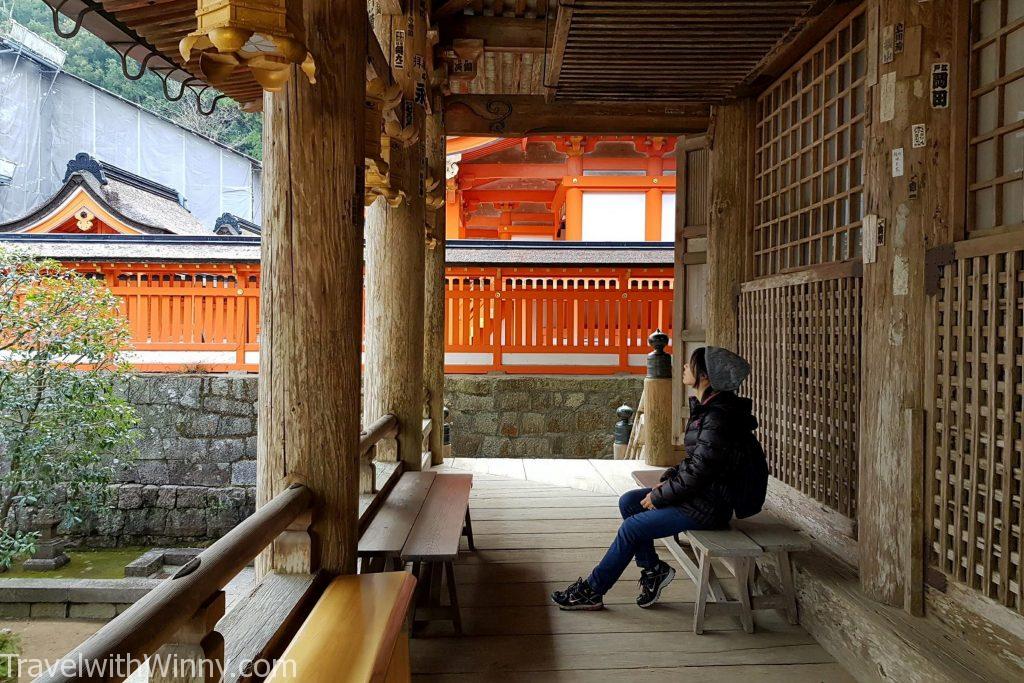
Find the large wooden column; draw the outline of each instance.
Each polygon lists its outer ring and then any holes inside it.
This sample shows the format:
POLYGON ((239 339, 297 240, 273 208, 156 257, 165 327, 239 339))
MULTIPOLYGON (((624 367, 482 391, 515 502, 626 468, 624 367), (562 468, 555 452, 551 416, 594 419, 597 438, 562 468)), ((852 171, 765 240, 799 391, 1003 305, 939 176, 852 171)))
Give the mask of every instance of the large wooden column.
MULTIPOLYGON (((313 566, 334 573, 354 573, 356 560, 362 275, 363 203, 363 123, 366 53, 366 0, 304 0, 304 16, 309 50, 317 57, 317 83, 312 85, 298 72, 281 93, 265 97, 264 170, 258 442, 257 503, 262 506, 294 481, 306 484, 315 494, 313 566)), ((294 566, 293 558, 273 546, 259 557, 258 573, 294 566)))
MULTIPOLYGON (((443 464, 444 380, 445 350, 444 326, 445 320, 445 258, 446 206, 440 206, 428 195, 426 256, 424 274, 423 368, 423 382, 428 398, 428 410, 432 425, 429 443, 432 465, 443 464)), ((445 141, 441 111, 436 111, 426 119, 425 131, 428 175, 437 182, 436 197, 441 198, 445 193, 445 141)))
POLYGON ((754 102, 750 98, 715 108, 711 139, 710 184, 712 193, 707 248, 707 343, 736 351, 738 347, 738 302, 739 286, 749 274, 752 224, 754 102))
POLYGON ((951 91, 966 87, 967 72, 954 53, 954 38, 968 32, 957 16, 957 2, 920 3, 907 0, 889 2, 875 1, 878 33, 897 25, 905 27, 904 50, 885 64, 880 50, 876 73, 868 73, 871 124, 865 168, 866 215, 863 242, 877 245, 864 257, 861 414, 858 507, 858 532, 861 586, 869 596, 894 606, 919 599, 922 587, 923 538, 911 538, 910 523, 919 516, 923 483, 910 474, 925 456, 918 442, 925 435, 909 433, 908 411, 924 410, 926 278, 925 250, 955 240, 953 170, 950 150, 952 109, 932 107, 930 75, 933 63, 951 63, 951 91), (925 125, 926 146, 913 148, 912 125, 925 125), (884 223, 884 231, 874 230, 875 216, 884 223))
MULTIPOLYGON (((391 189, 402 193, 405 197, 393 206, 379 197, 366 211, 366 336, 364 374, 363 419, 367 425, 385 414, 394 413, 399 421, 398 446, 400 456, 408 469, 421 470, 422 421, 424 400, 423 370, 424 272, 425 244, 425 193, 423 173, 423 107, 413 103, 410 125, 414 127, 414 142, 403 147, 396 147, 391 163, 391 189)), ((402 110, 413 101, 416 84, 411 55, 425 44, 425 22, 418 10, 420 2, 411 2, 407 15, 372 15, 374 29, 386 54, 391 57, 393 66, 397 63, 395 37, 400 35, 404 41, 401 46, 405 70, 395 69, 395 76, 403 90, 402 110)), ((378 449, 378 459, 395 457, 385 449, 378 449)))

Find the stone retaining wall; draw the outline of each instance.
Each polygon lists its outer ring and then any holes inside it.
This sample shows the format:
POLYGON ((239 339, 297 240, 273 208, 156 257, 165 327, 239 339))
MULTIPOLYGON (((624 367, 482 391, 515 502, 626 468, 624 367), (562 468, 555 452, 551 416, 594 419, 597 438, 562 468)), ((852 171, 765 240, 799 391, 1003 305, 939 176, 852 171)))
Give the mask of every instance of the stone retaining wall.
POLYGON ((642 389, 643 377, 627 376, 616 377, 558 376, 448 375, 445 380, 446 400, 451 410, 453 455, 460 457, 602 458, 611 456, 613 427, 616 420, 615 409, 625 402, 636 408, 642 389))
MULTIPOLYGON (((84 530, 83 543, 91 545, 188 545, 218 538, 252 512, 255 503, 257 377, 252 375, 193 375, 139 375, 129 380, 125 393, 140 417, 138 459, 122 471, 113 513, 84 530)), ((614 409, 624 402, 636 406, 642 387, 641 377, 485 376, 451 375, 446 378, 446 399, 451 409, 453 452, 457 457, 544 457, 591 458, 610 457, 614 409)))

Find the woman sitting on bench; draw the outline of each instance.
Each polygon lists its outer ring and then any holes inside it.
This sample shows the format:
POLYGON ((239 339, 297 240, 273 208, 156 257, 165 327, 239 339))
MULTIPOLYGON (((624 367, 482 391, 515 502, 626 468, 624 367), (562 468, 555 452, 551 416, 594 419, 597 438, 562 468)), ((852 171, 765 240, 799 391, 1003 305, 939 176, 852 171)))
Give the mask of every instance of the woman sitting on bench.
POLYGON ((611 546, 587 579, 580 578, 564 590, 552 592, 552 600, 563 610, 599 610, 603 608, 603 596, 618 580, 633 557, 642 571, 636 603, 643 608, 651 607, 675 576, 675 569, 658 558, 653 540, 691 530, 726 529, 733 515, 733 503, 730 495, 729 476, 735 472, 738 455, 743 452, 738 436, 749 435, 758 426, 752 414, 752 402, 734 393, 749 373, 750 365, 739 356, 725 349, 710 346, 695 350, 685 368, 683 381, 696 395, 690 398, 690 415, 685 434, 686 457, 676 466, 666 470, 658 487, 633 490, 619 497, 619 506, 623 521, 611 546))

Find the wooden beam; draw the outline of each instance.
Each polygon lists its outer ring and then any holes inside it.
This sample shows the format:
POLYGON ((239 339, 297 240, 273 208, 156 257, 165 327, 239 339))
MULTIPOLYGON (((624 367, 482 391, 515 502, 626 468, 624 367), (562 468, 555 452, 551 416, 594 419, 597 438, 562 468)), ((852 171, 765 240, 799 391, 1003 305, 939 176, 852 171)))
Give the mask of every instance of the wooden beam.
POLYGON ((462 13, 474 0, 435 0, 434 4, 434 8, 431 14, 432 20, 437 21, 462 13))
POLYGON ((452 40, 465 39, 475 39, 484 40, 484 50, 495 52, 543 52, 548 45, 550 39, 546 34, 545 20, 541 19, 526 19, 511 17, 494 17, 461 15, 439 25, 441 45, 448 45, 452 40))
MULTIPOLYGON (((336 57, 318 62, 317 85, 310 85, 305 78, 290 78, 282 92, 265 97, 264 233, 262 241, 261 330, 257 472, 257 506, 264 506, 295 481, 306 484, 315 496, 313 568, 333 573, 354 573, 356 566, 358 489, 358 443, 360 428, 363 218, 361 171, 364 164, 363 130, 366 59, 366 5, 362 0, 305 0, 303 15, 306 26, 332 26, 333 31, 310 31, 306 39, 312 52, 336 57)), ((272 546, 257 561, 258 574, 294 566, 294 559, 280 547, 272 546)))
POLYGON ((536 133, 565 133, 584 134, 593 133, 660 134, 666 135, 700 133, 707 129, 709 112, 707 105, 700 104, 576 103, 564 102, 548 103, 543 96, 522 95, 510 96, 488 95, 451 95, 445 98, 445 127, 448 135, 498 135, 504 137, 521 137, 536 133))
POLYGON ((543 85, 548 89, 546 97, 548 101, 552 100, 560 77, 576 0, 564 0, 558 4, 558 10, 554 27, 551 50, 544 75, 543 85))

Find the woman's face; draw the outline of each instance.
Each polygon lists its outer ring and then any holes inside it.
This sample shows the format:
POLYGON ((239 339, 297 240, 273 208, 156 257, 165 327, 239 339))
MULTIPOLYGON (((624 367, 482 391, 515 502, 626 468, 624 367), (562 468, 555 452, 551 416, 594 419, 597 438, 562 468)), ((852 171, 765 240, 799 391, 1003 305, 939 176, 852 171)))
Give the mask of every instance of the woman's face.
POLYGON ((695 389, 697 381, 690 364, 687 363, 684 365, 683 380, 684 385, 695 389))

